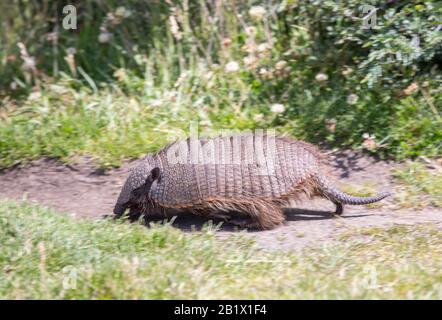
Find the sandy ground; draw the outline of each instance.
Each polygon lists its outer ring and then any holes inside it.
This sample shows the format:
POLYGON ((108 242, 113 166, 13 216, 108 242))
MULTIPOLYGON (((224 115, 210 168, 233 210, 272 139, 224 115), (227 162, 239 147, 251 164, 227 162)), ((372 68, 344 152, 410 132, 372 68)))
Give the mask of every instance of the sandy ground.
MULTIPOLYGON (((60 212, 86 218, 100 218, 111 213, 121 187, 131 167, 136 166, 136 161, 128 163, 118 169, 106 171, 97 171, 85 160, 75 165, 65 165, 53 160, 39 160, 26 166, 9 169, 0 173, 0 198, 21 199, 25 198, 56 209, 60 212)), ((346 206, 343 217, 336 217, 331 214, 335 206, 327 200, 318 199, 297 204, 285 210, 287 221, 284 226, 268 231, 251 231, 244 233, 248 236, 255 237, 259 245, 270 250, 277 249, 289 250, 303 248, 307 246, 316 246, 333 241, 338 234, 357 228, 374 226, 383 227, 398 224, 408 224, 431 223, 442 228, 442 209, 428 208, 418 211, 411 209, 394 210, 393 199, 384 200, 381 206, 374 208, 368 208, 364 206, 346 206)), ((380 161, 352 152, 340 152, 330 155, 330 163, 340 183, 356 185, 362 185, 366 182, 373 183, 381 190, 394 191, 396 187, 389 171, 398 164, 380 161)), ((175 220, 174 225, 185 231, 199 230, 208 220, 188 214, 183 214, 175 220)), ((218 233, 222 237, 239 229, 225 222, 218 233)))

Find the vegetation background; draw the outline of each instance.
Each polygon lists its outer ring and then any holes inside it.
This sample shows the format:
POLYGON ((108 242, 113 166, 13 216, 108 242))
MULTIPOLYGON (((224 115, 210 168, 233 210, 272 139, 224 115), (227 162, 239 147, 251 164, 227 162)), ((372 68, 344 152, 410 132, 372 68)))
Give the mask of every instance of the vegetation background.
MULTIPOLYGON (((238 130, 269 127, 326 147, 359 149, 384 159, 440 158, 442 151, 442 2, 437 0, 418 1, 392 0, 281 0, 185 0, 181 1, 131 0, 84 0, 80 1, 13 0, 0 2, 0 169, 45 157, 71 162, 82 156, 92 157, 97 167, 108 168, 158 149, 171 138, 187 135, 189 121, 198 121, 202 135, 211 135, 221 129, 238 130), (67 4, 76 7, 77 29, 63 29, 64 9, 67 4), (376 6, 376 24, 364 29, 364 7, 376 6)), ((442 298, 441 232, 433 226, 417 226, 356 230, 332 245, 290 254, 259 251, 246 239, 234 234, 227 241, 216 237, 212 225, 202 232, 184 233, 167 224, 149 229, 112 221, 81 221, 29 203, 1 200, 0 208, 0 298, 65 298, 70 299, 157 298, 442 298)), ((414 194, 428 193, 434 207, 441 206, 441 177, 416 164, 394 174, 412 190, 412 203, 419 203, 414 194)))
POLYGON ((139 156, 162 145, 168 133, 179 135, 191 119, 198 120, 205 134, 220 128, 240 129, 271 126, 297 137, 331 146, 362 148, 379 156, 399 159, 441 155, 441 124, 442 4, 438 1, 295 1, 220 1, 134 1, 22 1, 14 0, 1 3, 0 93, 2 100, 0 130, 0 166, 7 166, 28 159, 46 156, 68 159, 77 154, 86 153, 94 156, 101 166, 117 165, 124 159, 139 156), (65 30, 62 26, 64 5, 75 5, 77 17, 77 30, 65 30), (375 26, 364 29, 364 5, 377 6, 375 26))

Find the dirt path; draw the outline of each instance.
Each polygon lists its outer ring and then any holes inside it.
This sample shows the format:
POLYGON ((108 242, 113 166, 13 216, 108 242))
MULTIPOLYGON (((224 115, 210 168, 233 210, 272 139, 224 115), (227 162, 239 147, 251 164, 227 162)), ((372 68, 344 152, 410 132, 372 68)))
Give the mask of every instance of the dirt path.
MULTIPOLYGON (((22 199, 23 197, 56 209, 61 212, 69 213, 79 217, 98 218, 111 213, 115 200, 130 169, 136 162, 127 163, 119 169, 103 172, 95 171, 87 161, 71 167, 52 160, 40 160, 22 168, 15 168, 0 173, 0 198, 22 199)), ((355 206, 347 206, 344 216, 336 218, 329 213, 335 208, 330 202, 320 199, 313 201, 309 201, 286 210, 287 220, 286 224, 274 230, 267 231, 247 232, 248 236, 256 237, 258 244, 267 249, 295 249, 332 241, 336 235, 356 227, 385 226, 400 224, 432 223, 442 228, 442 210, 431 208, 419 211, 411 209, 393 210, 391 200, 384 201, 381 207, 371 208, 355 206)), ((397 164, 377 161, 371 158, 350 152, 341 152, 331 156, 331 165, 334 169, 340 182, 356 185, 361 185, 366 182, 374 183, 380 189, 394 191, 395 186, 389 172, 397 164)), ((176 226, 186 231, 200 229, 207 220, 186 214, 177 218, 174 222, 176 226)), ((225 222, 219 233, 221 237, 237 229, 225 222)))

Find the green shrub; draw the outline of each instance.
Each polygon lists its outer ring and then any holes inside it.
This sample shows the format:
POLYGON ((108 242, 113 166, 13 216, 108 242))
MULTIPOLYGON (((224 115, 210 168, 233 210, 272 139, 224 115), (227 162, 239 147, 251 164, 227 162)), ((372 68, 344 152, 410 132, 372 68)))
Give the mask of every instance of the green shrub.
MULTIPOLYGON (((352 146, 383 156, 391 156, 399 159, 421 155, 436 156, 441 155, 442 119, 441 60, 442 56, 441 5, 438 1, 367 1, 378 9, 376 27, 367 30, 362 28, 364 15, 360 1, 351 0, 337 1, 272 1, 261 4, 264 9, 262 16, 250 11, 252 3, 225 1, 218 7, 216 1, 182 1, 160 2, 130 1, 83 1, 77 5, 79 31, 65 30, 60 27, 62 2, 57 1, 25 2, 14 0, 1 5, 0 16, 4 32, 0 36, 0 96, 5 97, 0 112, 7 121, 0 120, 0 131, 12 133, 11 124, 17 122, 41 122, 40 113, 21 113, 23 99, 31 93, 42 92, 52 104, 51 92, 46 92, 48 87, 61 85, 66 90, 87 91, 102 98, 102 91, 111 93, 114 99, 167 100, 167 96, 175 95, 175 114, 162 120, 169 121, 179 112, 187 120, 210 120, 215 128, 233 128, 274 127, 313 142, 326 142, 331 146, 352 146), (26 58, 35 58, 36 70, 21 68, 26 58), (284 113, 271 112, 273 104, 284 104, 284 113), (12 12, 16 19, 2 17, 12 12), (103 34, 112 36, 103 42, 103 34)), ((34 149, 43 150, 34 155, 67 156, 85 148, 80 146, 58 151, 48 146, 45 138, 41 138, 34 149)), ((26 155, 19 143, 1 142, 0 149, 1 154, 15 154, 13 162, 26 155)), ((62 125, 51 130, 52 138, 64 145, 66 134, 62 125)), ((62 107, 75 119, 77 107, 69 101, 62 107)), ((139 152, 123 151, 117 156, 130 157, 139 152)), ((97 144, 101 137, 91 134, 91 144, 97 144)), ((32 135, 38 130, 30 125, 25 135, 32 135)), ((128 117, 142 121, 150 121, 142 111, 140 118, 128 117)))

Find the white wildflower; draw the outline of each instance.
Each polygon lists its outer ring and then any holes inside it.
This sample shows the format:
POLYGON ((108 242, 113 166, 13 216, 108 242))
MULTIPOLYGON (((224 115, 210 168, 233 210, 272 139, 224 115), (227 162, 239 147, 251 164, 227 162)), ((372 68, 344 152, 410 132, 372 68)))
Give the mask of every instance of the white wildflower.
POLYGON ((249 15, 254 19, 258 21, 262 20, 262 19, 266 13, 266 11, 264 7, 260 6, 252 6, 249 11, 249 15))
POLYGON ((178 95, 178 93, 179 92, 171 90, 173 91, 169 91, 165 92, 164 97, 168 100, 173 101, 171 102, 175 102, 178 95))
POLYGON ((138 101, 136 99, 132 98, 129 101, 128 105, 129 109, 136 112, 137 114, 140 110, 140 105, 138 101))
POLYGON ((63 94, 67 92, 67 89, 64 87, 60 85, 52 84, 49 87, 49 88, 53 93, 58 94, 63 94))
POLYGON ((214 72, 213 71, 209 71, 205 73, 204 72, 203 76, 206 81, 207 81, 213 78, 214 74, 214 72))
POLYGON ((246 52, 250 54, 254 53, 257 49, 256 45, 254 41, 250 41, 241 47, 241 50, 246 52))
POLYGON ((354 12, 350 9, 345 9, 343 13, 344 15, 344 16, 348 17, 352 17, 353 13, 354 12))
POLYGON ((128 80, 128 76, 125 69, 123 68, 118 68, 113 74, 114 77, 118 79, 118 81, 122 82, 126 82, 128 80))
POLYGON ((283 104, 275 103, 277 104, 273 104, 270 108, 273 113, 281 113, 285 111, 285 106, 283 104))
POLYGON ((162 101, 159 99, 155 99, 151 101, 150 104, 151 106, 157 108, 155 107, 160 107, 162 105, 162 101))
POLYGON ((117 8, 115 12, 115 16, 116 14, 117 16, 126 18, 130 16, 131 15, 131 11, 126 9, 125 7, 121 6, 117 8))
POLYGON ((261 68, 259 71, 259 73, 263 78, 268 79, 272 79, 274 75, 273 74, 272 70, 268 70, 265 68, 261 68))
POLYGON ((275 65, 275 69, 278 70, 282 70, 287 66, 287 62, 282 60, 280 61, 278 61, 275 65))
POLYGON ((37 100, 41 98, 41 93, 38 91, 34 92, 33 92, 28 96, 28 100, 31 101, 37 100))
POLYGON ((98 37, 98 42, 104 44, 104 43, 108 43, 112 41, 113 36, 110 32, 104 31, 100 33, 98 37))
POLYGON ((75 55, 77 52, 76 48, 72 47, 68 47, 66 50, 66 53, 69 55, 75 55))
POLYGON ((260 68, 259 73, 259 74, 264 76, 268 74, 268 70, 265 68, 260 68))
POLYGON ((232 42, 233 41, 229 38, 224 38, 222 41, 222 45, 226 47, 230 46, 232 42))
POLYGON ((56 32, 50 32, 52 33, 47 33, 46 36, 45 34, 46 40, 51 41, 57 41, 58 39, 59 34, 56 32))
POLYGON ((259 122, 263 120, 264 118, 264 116, 261 112, 260 114, 256 114, 254 117, 255 122, 259 122))
POLYGON ((319 82, 324 82, 328 80, 328 75, 324 73, 319 73, 315 76, 315 80, 319 82))
POLYGON ((243 58, 243 61, 245 65, 246 66, 253 69, 257 67, 258 63, 258 59, 254 56, 252 55, 250 55, 243 58))
POLYGON ((237 72, 239 69, 239 65, 238 63, 234 61, 231 61, 227 63, 225 67, 225 71, 229 73, 237 72))
POLYGON ((348 67, 342 71, 342 75, 347 76, 351 75, 353 73, 353 69, 349 67, 348 67))
POLYGON ((246 27, 245 32, 248 36, 255 36, 257 32, 257 31, 256 27, 250 26, 248 27, 246 27))
POLYGON ((270 49, 270 45, 267 43, 263 43, 259 44, 257 48, 258 52, 262 52, 260 53, 266 52, 270 49))
POLYGON ((407 88, 403 90, 403 93, 407 96, 411 95, 416 92, 419 88, 419 87, 417 83, 413 83, 411 84, 410 84, 407 88))
POLYGON ((201 126, 206 127, 211 127, 212 125, 212 124, 211 120, 207 119, 208 120, 202 120, 200 123, 201 126))
POLYGON ((362 144, 362 147, 369 150, 373 150, 377 148, 378 146, 377 142, 375 140, 375 134, 371 135, 368 133, 364 133, 362 136, 364 140, 362 144))
POLYGON ((359 98, 356 94, 351 94, 349 95, 348 95, 347 99, 347 103, 351 105, 353 105, 357 103, 359 98))

